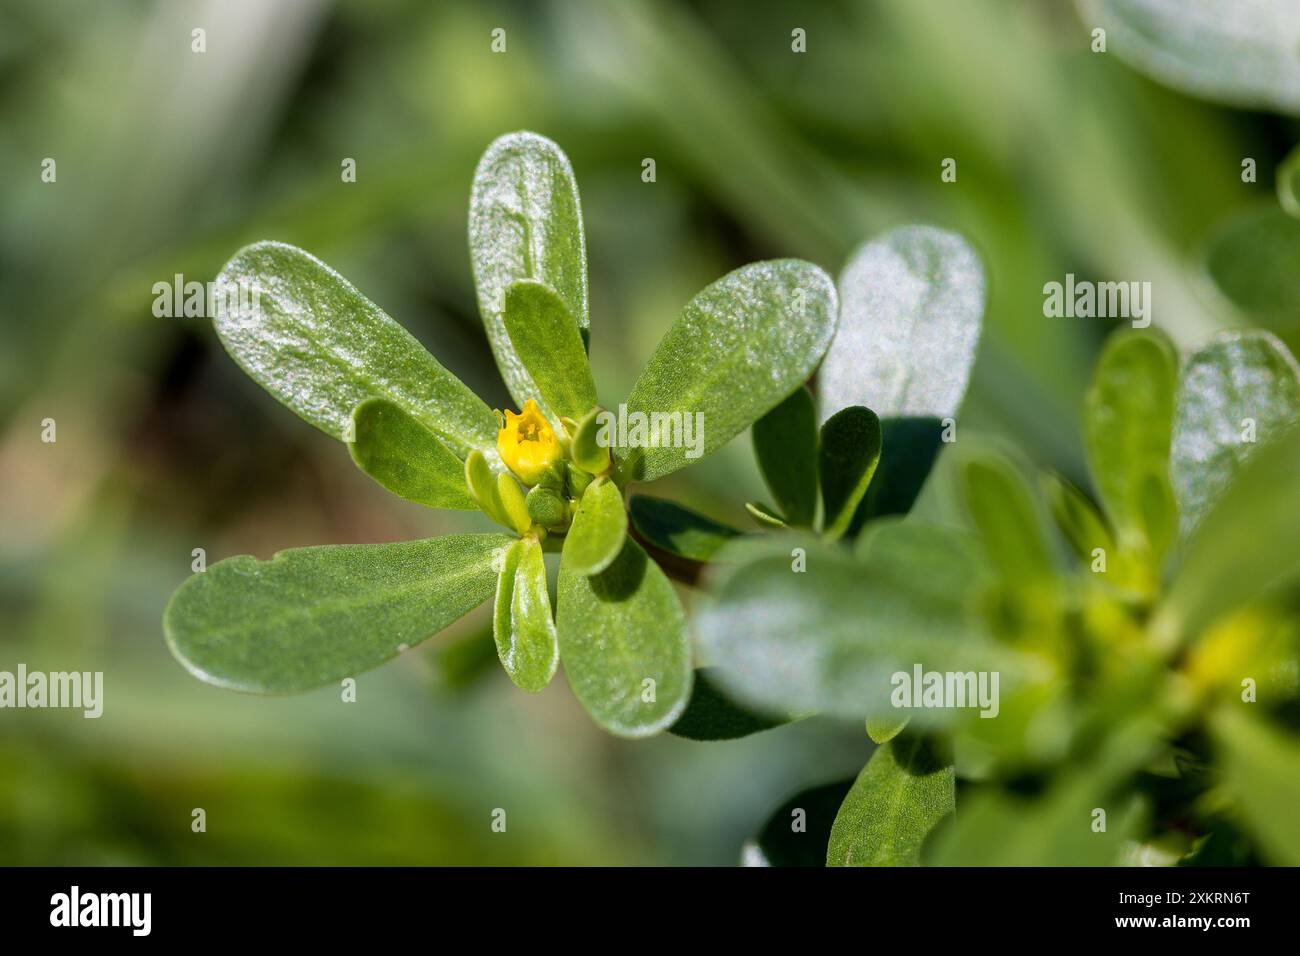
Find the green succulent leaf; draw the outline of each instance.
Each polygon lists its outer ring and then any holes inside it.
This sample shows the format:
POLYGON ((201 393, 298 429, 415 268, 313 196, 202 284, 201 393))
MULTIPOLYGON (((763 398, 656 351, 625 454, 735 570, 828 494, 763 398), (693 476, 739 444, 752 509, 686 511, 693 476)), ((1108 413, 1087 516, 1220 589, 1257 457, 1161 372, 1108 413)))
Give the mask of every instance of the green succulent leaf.
POLYGON ((506 552, 499 574, 494 608, 493 633, 500 661, 513 682, 523 690, 534 693, 544 689, 555 674, 559 660, 557 631, 552 615, 542 548, 535 538, 521 538, 513 543, 506 552))
POLYGON ((746 510, 755 520, 760 525, 767 528, 782 529, 789 527, 786 523, 771 507, 759 502, 746 502, 744 506, 746 510))
POLYGON ((825 514, 823 531, 830 539, 837 539, 847 532, 868 489, 881 457, 882 437, 880 421, 870 409, 860 406, 849 406, 827 419, 821 430, 818 468, 825 514))
POLYGON ((262 242, 241 249, 225 266, 216 281, 220 288, 237 288, 256 298, 251 308, 221 306, 213 324, 226 349, 251 378, 305 420, 338 439, 349 438, 353 409, 369 398, 386 398, 416 419, 461 457, 478 448, 491 460, 495 460, 496 421, 489 407, 426 351, 415 338, 324 263, 300 249, 282 243, 262 242))
POLYGON ((899 574, 910 574, 916 581, 915 586, 922 595, 932 595, 935 601, 964 600, 964 596, 988 583, 989 573, 981 542, 975 534, 954 528, 915 519, 893 516, 874 521, 855 544, 855 552, 869 567, 880 561, 896 567, 899 574), (939 553, 945 556, 942 560, 933 560, 939 553))
POLYGON ((558 602, 558 628, 561 658, 574 694, 598 724, 619 736, 644 737, 667 729, 680 717, 690 698, 693 676, 690 645, 683 611, 669 580, 634 540, 628 538, 614 561, 602 572, 593 576, 572 567, 567 546, 561 557, 558 602))
POLYGON ((745 866, 760 867, 825 867, 831 829, 838 810, 853 784, 853 780, 843 780, 806 789, 787 800, 771 814, 757 835, 746 842, 742 851, 741 863, 745 866))
POLYGON ((878 747, 850 790, 835 819, 829 840, 827 866, 919 866, 921 845, 936 825, 955 810, 955 775, 951 762, 940 755, 937 748, 923 737, 908 735, 878 747))
POLYGON ((465 462, 465 483, 481 510, 492 520, 505 527, 514 529, 514 524, 502 501, 497 480, 497 474, 493 472, 484 455, 476 450, 470 453, 465 462))
POLYGON ((1300 803, 1300 740, 1236 709, 1226 706, 1213 717, 1211 726, 1223 765, 1225 783, 1237 801, 1244 823, 1254 837, 1262 855, 1270 862, 1282 866, 1300 866, 1300 816, 1295 812, 1300 803))
POLYGON ((627 532, 627 514, 620 490, 613 481, 602 478, 592 482, 584 492, 563 545, 564 563, 571 573, 593 575, 603 572, 620 555, 627 532))
POLYGON ((1076 487, 1062 476, 1054 473, 1045 473, 1041 479, 1042 489, 1054 519, 1080 559, 1087 562, 1092 560, 1094 548, 1103 548, 1108 554, 1114 547, 1113 536, 1095 505, 1076 487))
POLYGON ((756 421, 752 428, 752 439, 757 460, 765 482, 787 523, 795 526, 810 527, 815 519, 818 499, 817 450, 818 437, 815 406, 810 392, 802 384, 784 400, 756 421))
POLYGON ((1055 564, 1038 504, 1027 482, 1012 462, 990 449, 981 449, 964 453, 958 471, 959 490, 972 523, 978 531, 988 560, 1004 581, 1014 584, 1050 579, 1055 575, 1055 564))
POLYGON ((1173 430, 1170 470, 1185 536, 1203 515, 1212 508, 1258 442, 1264 442, 1300 415, 1300 369, 1286 347, 1269 333, 1257 330, 1223 333, 1189 357, 1182 370, 1173 430))
POLYGON ((530 397, 545 405, 546 399, 511 340, 505 317, 507 288, 517 280, 533 279, 558 293, 585 344, 589 330, 586 251, 578 189, 568 158, 553 141, 531 132, 517 132, 500 137, 491 144, 476 167, 471 193, 469 221, 470 254, 481 315, 501 374, 518 408, 530 397))
POLYGON ((580 497, 593 480, 593 475, 570 462, 564 466, 565 482, 571 497, 580 497))
POLYGON ((641 495, 631 495, 628 508, 631 522, 636 531, 646 542, 668 553, 697 562, 709 561, 722 546, 741 535, 740 531, 712 520, 672 501, 641 495))
POLYGON ((600 441, 602 409, 592 409, 579 422, 574 432, 571 443, 573 463, 590 475, 601 475, 609 470, 611 462, 609 443, 600 441))
POLYGON ((359 468, 388 490, 408 500, 431 507, 474 511, 479 507, 466 485, 464 463, 418 420, 387 399, 369 399, 357 406, 353 414, 354 441, 349 443, 349 452, 359 468))
POLYGON ((869 406, 883 419, 898 417, 954 417, 966 390, 979 339, 985 303, 985 275, 978 255, 960 234, 926 225, 908 225, 894 229, 856 249, 840 277, 840 324, 818 375, 820 416, 823 422, 844 406, 869 406))
POLYGON ((1300 15, 1288 0, 1262 0, 1245 9, 1237 0, 1202 0, 1192 5, 1179 0, 1079 0, 1085 22, 1107 29, 1109 49, 1133 66, 1162 83, 1195 96, 1238 107, 1271 109, 1295 115, 1300 114, 1300 61, 1295 52, 1295 38, 1300 27, 1300 15))
MULTIPOLYGON (((750 542, 739 545, 749 556, 715 586, 716 601, 700 611, 696 627, 704 657, 717 667, 717 679, 740 703, 762 710, 795 714, 822 712, 860 721, 868 714, 891 714, 891 676, 900 671, 911 673, 915 664, 942 671, 1000 671, 1003 689, 1014 684, 1026 665, 1012 650, 992 643, 979 620, 967 613, 971 589, 982 581, 978 552, 973 552, 969 534, 940 527, 916 525, 903 532, 901 525, 873 542, 857 561, 841 549, 774 534, 761 551, 750 542)), ((946 714, 931 710, 929 717, 940 721, 946 714)))
POLYGON ((788 719, 778 718, 756 713, 732 701, 716 684, 710 675, 711 668, 696 669, 690 700, 684 712, 668 730, 673 735, 697 741, 712 741, 738 739, 787 723, 788 719))
POLYGON ((1169 459, 1177 381, 1177 355, 1167 337, 1152 330, 1125 330, 1111 335, 1102 350, 1086 400, 1083 435, 1093 478, 1122 549, 1148 557, 1151 565, 1156 567, 1177 530, 1177 508, 1169 475, 1169 459))
POLYGON ((513 475, 503 472, 496 475, 497 498, 508 520, 508 524, 518 535, 524 535, 530 530, 532 522, 527 506, 525 496, 513 475))
POLYGON ((506 289, 503 319, 513 349, 524 369, 535 384, 543 404, 555 415, 578 419, 585 415, 596 403, 596 389, 590 366, 578 326, 563 299, 550 286, 535 280, 525 279, 512 282, 506 289))
POLYGON ((629 480, 653 480, 677 470, 718 449, 781 402, 813 373, 833 334, 836 320, 836 298, 833 283, 819 267, 797 260, 776 260, 747 265, 721 278, 695 296, 660 343, 627 399, 627 415, 644 414, 653 429, 655 421, 671 421, 663 416, 690 416, 679 423, 682 441, 661 442, 655 447, 630 442, 619 450, 620 469, 629 480), (685 427, 689 424, 697 441, 685 442, 685 427))
POLYGON ((1274 328, 1294 327, 1300 323, 1300 271, 1295 267, 1300 258, 1300 224, 1294 216, 1276 208, 1250 211, 1230 221, 1212 238, 1207 253, 1207 270, 1216 287, 1237 307, 1257 320, 1274 328))
POLYGON ((436 633, 491 597, 497 563, 511 539, 499 534, 468 534, 389 544, 335 545, 285 550, 264 562, 246 554, 224 560, 191 577, 175 592, 164 614, 164 630, 172 653, 196 676, 215 685, 251 692, 280 693, 308 690, 351 677, 377 666, 436 633))
POLYGON ((1263 595, 1271 589, 1300 579, 1300 493, 1300 428, 1293 427, 1257 449, 1246 459, 1235 477, 1209 512, 1203 516, 1188 541, 1165 601, 1152 626, 1159 642, 1172 645, 1200 632, 1221 615, 1263 595))
POLYGON ((883 745, 894 739, 910 723, 910 715, 902 716, 869 716, 866 721, 866 728, 869 738, 878 745, 883 745))

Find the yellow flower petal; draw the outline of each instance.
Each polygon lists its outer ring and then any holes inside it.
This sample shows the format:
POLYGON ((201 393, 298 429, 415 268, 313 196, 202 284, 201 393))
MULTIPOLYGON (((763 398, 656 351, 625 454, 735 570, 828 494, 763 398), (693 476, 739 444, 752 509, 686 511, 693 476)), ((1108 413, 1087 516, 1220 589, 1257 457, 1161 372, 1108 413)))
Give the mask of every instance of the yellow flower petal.
POLYGON ((497 450, 505 464, 527 485, 534 485, 540 480, 550 466, 561 459, 563 454, 558 437, 534 400, 528 399, 520 413, 505 410, 505 425, 498 433, 497 450))

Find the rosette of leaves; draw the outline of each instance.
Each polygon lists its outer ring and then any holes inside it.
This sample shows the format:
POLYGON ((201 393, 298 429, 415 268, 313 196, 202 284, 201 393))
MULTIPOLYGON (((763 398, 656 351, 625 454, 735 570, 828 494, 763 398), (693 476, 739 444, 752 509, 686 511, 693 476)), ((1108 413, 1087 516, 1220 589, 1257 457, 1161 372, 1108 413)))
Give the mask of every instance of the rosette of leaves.
MULTIPOLYGON (((818 713, 865 722, 875 748, 857 780, 811 789, 785 805, 821 807, 828 793, 844 795, 833 818, 795 834, 777 813, 744 855, 751 862, 807 861, 815 841, 829 865, 1098 865, 1128 862, 1210 865, 1259 861, 1300 863, 1300 737, 1297 733, 1300 604, 1300 370, 1282 342, 1262 330, 1224 333, 1181 358, 1162 332, 1123 330, 1106 341, 1084 404, 1084 440, 1096 501, 1061 476, 1037 470, 999 442, 966 435, 943 452, 911 514, 871 518, 849 548, 781 535, 719 550, 714 601, 697 623, 720 690, 761 716, 818 713), (897 674, 999 674, 998 707, 985 718, 979 706, 933 707, 895 697, 897 674)), ((943 367, 911 366, 900 375, 942 375, 943 367)), ((855 325, 846 307, 838 335, 855 325)))
MULTIPOLYGON (((394 494, 429 507, 480 511, 506 532, 451 535, 421 541, 294 548, 263 562, 246 555, 223 560, 183 583, 166 609, 163 628, 173 653, 197 677, 220 686, 260 693, 297 692, 333 683, 385 662, 493 598, 493 632, 502 665, 519 688, 539 692, 562 664, 576 697, 600 726, 633 738, 659 732, 682 714, 694 676, 684 613, 668 577, 627 532, 626 486, 668 475, 690 463, 686 448, 619 444, 604 432, 587 351, 590 324, 585 243, 578 190, 569 161, 555 143, 525 131, 501 137, 487 149, 474 175, 469 214, 470 249, 480 309, 497 366, 521 412, 495 413, 399 325, 340 275, 303 249, 262 241, 238 251, 217 281, 257 295, 252 308, 223 308, 214 323, 224 347, 249 376, 306 421, 345 443, 356 465, 394 494), (560 551, 557 592, 552 601, 543 556, 548 549, 560 551)), ((625 401, 629 413, 703 416, 705 454, 716 450, 800 387, 818 364, 834 332, 837 312, 834 283, 815 265, 792 259, 749 264, 719 279, 692 299, 658 347, 625 401)))

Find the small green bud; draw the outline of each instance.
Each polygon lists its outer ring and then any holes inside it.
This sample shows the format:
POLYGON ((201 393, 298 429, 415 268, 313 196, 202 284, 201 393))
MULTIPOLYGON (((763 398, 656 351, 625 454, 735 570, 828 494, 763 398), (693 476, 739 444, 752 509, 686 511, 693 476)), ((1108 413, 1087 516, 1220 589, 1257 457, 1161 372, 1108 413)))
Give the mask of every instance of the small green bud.
POLYGON ((568 464, 563 461, 557 461, 550 466, 537 482, 539 486, 547 488, 559 494, 563 494, 565 487, 568 464))
POLYGON ((592 480, 592 475, 571 463, 566 463, 569 494, 576 498, 580 498, 585 490, 592 480))
POLYGON ((527 512, 533 521, 544 526, 553 526, 563 523, 567 517, 567 509, 564 499, 553 490, 542 485, 539 485, 530 490, 526 498, 527 512))

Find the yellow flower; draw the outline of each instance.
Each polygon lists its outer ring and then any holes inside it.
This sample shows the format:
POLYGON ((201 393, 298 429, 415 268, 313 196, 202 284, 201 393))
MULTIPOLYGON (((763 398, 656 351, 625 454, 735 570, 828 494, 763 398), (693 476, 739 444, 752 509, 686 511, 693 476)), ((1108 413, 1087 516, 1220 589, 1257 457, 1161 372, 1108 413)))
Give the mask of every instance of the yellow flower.
POLYGON ((529 398, 520 414, 505 410, 505 426, 498 432, 497 449, 504 463, 527 485, 533 485, 538 482, 550 466, 562 457, 561 445, 553 429, 541 412, 535 401, 529 398))

